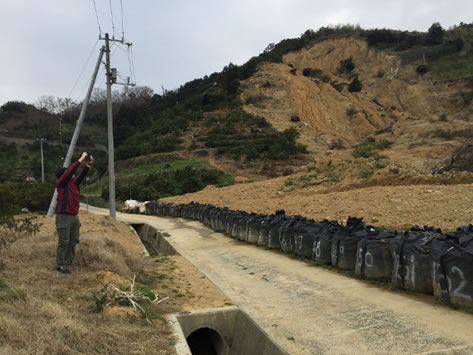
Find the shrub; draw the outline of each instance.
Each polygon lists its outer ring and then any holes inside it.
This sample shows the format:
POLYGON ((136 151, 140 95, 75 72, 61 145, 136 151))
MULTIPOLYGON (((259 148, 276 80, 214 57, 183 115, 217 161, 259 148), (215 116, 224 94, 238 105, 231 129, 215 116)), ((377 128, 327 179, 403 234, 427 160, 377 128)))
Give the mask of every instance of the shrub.
POLYGON ((245 103, 249 105, 257 105, 262 103, 266 98, 265 96, 259 95, 251 95, 246 99, 245 103))
POLYGON ((290 119, 291 122, 300 122, 301 120, 299 116, 297 115, 292 115, 290 119))
POLYGON ((383 134, 386 133, 393 133, 393 127, 394 126, 391 125, 387 126, 377 130, 375 133, 377 135, 383 134))
POLYGON ((426 65, 422 64, 416 67, 416 72, 421 75, 423 75, 427 73, 428 71, 428 67, 426 65))
POLYGON ((452 132, 449 130, 442 129, 438 129, 433 132, 433 136, 437 138, 441 138, 447 140, 452 138, 452 132))
POLYGON ((351 117, 358 112, 354 106, 352 105, 348 105, 350 106, 346 109, 346 113, 348 117, 351 117))
POLYGON ((446 122, 448 121, 447 116, 445 113, 441 113, 439 116, 439 120, 442 122, 446 122))
POLYGON ((2 111, 7 112, 22 113, 26 112, 27 106, 27 104, 21 101, 9 101, 7 102, 1 106, 2 111))
POLYGON ((373 171, 371 170, 362 170, 360 173, 360 178, 365 179, 369 178, 373 175, 373 171))
POLYGON ((198 156, 203 157, 207 157, 209 154, 210 153, 206 150, 198 150, 194 153, 198 156))
MULTIPOLYGON (((203 168, 198 168, 190 165, 186 165, 176 170, 166 170, 144 175, 134 176, 133 179, 121 179, 116 182, 116 198, 123 201, 131 198, 143 201, 184 194, 198 191, 209 185, 226 186, 234 183, 234 179, 230 176, 217 169, 211 167, 203 168)), ((102 191, 101 195, 104 200, 108 201, 108 185, 102 191)))
POLYGON ((289 128, 282 132, 279 132, 270 126, 268 122, 263 118, 249 114, 241 110, 235 110, 225 117, 211 123, 213 127, 209 132, 205 140, 205 146, 212 148, 216 148, 216 155, 225 155, 235 160, 243 158, 247 160, 265 159, 280 160, 285 160, 298 153, 306 153, 306 147, 296 143, 299 134, 295 128, 289 128))
POLYGON ((355 67, 355 65, 353 61, 353 57, 351 55, 349 58, 341 60, 337 69, 337 73, 340 74, 345 74, 349 73, 353 71, 355 67))
POLYGON ((351 92, 360 92, 362 88, 362 81, 359 80, 357 75, 350 83, 348 87, 348 91, 351 92))
POLYGON ((15 202, 16 202, 16 198, 15 197, 14 192, 10 187, 9 185, 0 185, 0 216, 5 216, 14 214, 18 208, 18 207, 15 202))
POLYGON ((32 184, 26 183, 12 183, 0 185, 0 214, 1 216, 19 213, 21 208, 26 208, 30 211, 34 211, 38 212, 43 211, 47 211, 54 191, 54 184, 50 183, 36 183, 32 184))
POLYGON ((331 79, 331 78, 328 74, 324 74, 321 76, 321 80, 325 83, 328 83, 331 79))
POLYGON ((360 157, 367 158, 371 157, 377 154, 376 145, 375 143, 369 141, 365 141, 355 146, 353 151, 352 154, 353 157, 358 158, 360 157))
POLYGON ((460 94, 462 99, 465 104, 469 105, 473 100, 473 91, 468 91, 470 92, 461 92, 460 94))
POLYGON ((315 77, 317 78, 322 76, 323 72, 321 69, 315 68, 304 68, 303 71, 303 75, 307 77, 315 77))
POLYGON ((392 146, 393 142, 390 141, 385 139, 382 139, 382 140, 376 143, 376 148, 380 150, 388 149, 389 148, 392 146))
POLYGON ((310 76, 311 70, 311 68, 304 68, 302 74, 307 77, 310 76))
MULTIPOLYGON (((30 217, 18 219, 14 218, 11 216, 5 216, 1 215, 0 218, 0 270, 5 266, 3 262, 4 258, 3 255, 10 245, 20 238, 27 237, 36 234, 39 230, 41 224, 35 223, 36 217, 30 217)), ((0 289, 1 287, 1 280, 0 278, 0 289)))

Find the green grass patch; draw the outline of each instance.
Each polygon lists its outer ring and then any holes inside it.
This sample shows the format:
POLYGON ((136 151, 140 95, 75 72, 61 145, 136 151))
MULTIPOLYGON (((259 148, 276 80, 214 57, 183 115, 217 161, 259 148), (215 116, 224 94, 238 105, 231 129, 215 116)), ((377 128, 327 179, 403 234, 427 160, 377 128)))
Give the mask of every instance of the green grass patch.
POLYGON ((179 170, 187 168, 202 169, 212 168, 207 161, 201 160, 173 160, 173 161, 157 163, 146 163, 138 166, 134 168, 121 171, 118 172, 117 177, 126 177, 136 175, 148 174, 162 172, 170 172, 179 170))
POLYGON ((23 300, 23 302, 26 298, 26 294, 21 290, 19 290, 10 285, 6 280, 2 279, 0 279, 0 301, 3 302, 14 302, 19 300, 23 300))
POLYGON ((471 53, 465 55, 455 54, 438 58, 429 65, 431 73, 439 80, 455 80, 473 78, 473 61, 471 53))

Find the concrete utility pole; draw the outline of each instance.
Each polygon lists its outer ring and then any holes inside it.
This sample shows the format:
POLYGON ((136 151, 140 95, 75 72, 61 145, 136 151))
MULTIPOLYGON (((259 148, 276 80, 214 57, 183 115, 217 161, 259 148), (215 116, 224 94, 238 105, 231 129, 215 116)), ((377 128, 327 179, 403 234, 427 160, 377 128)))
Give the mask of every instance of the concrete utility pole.
POLYGON ((108 142, 108 164, 109 186, 109 213, 111 217, 116 218, 116 206, 115 183, 114 153, 113 121, 112 104, 112 92, 111 88, 112 84, 118 84, 128 86, 134 86, 134 84, 130 84, 129 80, 125 83, 117 83, 117 72, 116 68, 111 68, 110 59, 110 42, 117 42, 121 44, 125 44, 129 47, 133 44, 125 42, 123 37, 120 39, 110 38, 107 32, 104 37, 99 36, 99 39, 105 40, 106 63, 107 91, 107 120, 108 142))
POLYGON ((112 77, 112 72, 110 66, 110 56, 109 35, 108 33, 105 34, 106 60, 106 66, 107 88, 107 120, 108 142, 108 165, 109 187, 109 213, 111 217, 116 218, 115 183, 114 155, 113 125, 112 102, 112 92, 111 87, 113 82, 116 81, 112 77))
POLYGON ((60 145, 62 148, 62 118, 59 118, 59 139, 60 145))
MULTIPOLYGON (((99 54, 91 81, 89 85, 88 91, 85 99, 78 119, 76 125, 72 139, 67 152, 66 157, 64 160, 63 167, 69 167, 73 155, 80 131, 82 124, 84 120, 88 105, 93 89, 100 65, 105 51, 105 47, 102 47, 99 54)), ((55 191, 50 204, 47 216, 51 217, 54 214, 57 202, 57 189, 55 191)))
POLYGON ((44 166, 43 148, 43 141, 47 141, 46 140, 45 138, 39 138, 40 144, 41 158, 42 176, 42 183, 46 182, 45 181, 44 166))

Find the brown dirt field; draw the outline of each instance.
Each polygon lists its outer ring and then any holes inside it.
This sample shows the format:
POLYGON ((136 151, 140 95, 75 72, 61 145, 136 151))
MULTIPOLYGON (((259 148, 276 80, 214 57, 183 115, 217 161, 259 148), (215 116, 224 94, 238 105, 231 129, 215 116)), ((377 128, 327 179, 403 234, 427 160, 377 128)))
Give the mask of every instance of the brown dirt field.
POLYGON ((42 223, 40 232, 33 236, 22 236, 2 256, 3 267, 0 271, 0 354, 174 354, 174 340, 166 319, 166 314, 231 304, 229 300, 208 280, 181 256, 146 257, 141 242, 127 225, 107 217, 81 213, 81 242, 77 248, 71 274, 63 275, 55 272, 55 250, 57 242, 54 218, 38 217, 37 221, 42 223), (147 318, 151 321, 151 325, 138 313, 128 306, 108 306, 101 312, 97 311, 94 295, 102 290, 106 284, 112 284, 127 291, 135 274, 137 283, 142 289, 158 294, 160 299, 170 298, 158 305, 147 305, 147 318))
POLYGON ((203 203, 210 203, 220 207, 225 207, 253 212, 270 214, 279 209, 284 209, 288 215, 302 215, 316 220, 333 219, 343 222, 350 216, 364 217, 365 222, 375 225, 402 230, 412 225, 429 225, 439 227, 445 231, 452 230, 461 225, 473 223, 473 184, 440 185, 435 184, 363 187, 344 190, 341 186, 331 188, 316 186, 308 187, 285 192, 287 178, 279 178, 259 182, 240 184, 223 188, 218 188, 210 186, 199 192, 176 197, 163 199, 162 202, 187 203, 193 201, 203 203))

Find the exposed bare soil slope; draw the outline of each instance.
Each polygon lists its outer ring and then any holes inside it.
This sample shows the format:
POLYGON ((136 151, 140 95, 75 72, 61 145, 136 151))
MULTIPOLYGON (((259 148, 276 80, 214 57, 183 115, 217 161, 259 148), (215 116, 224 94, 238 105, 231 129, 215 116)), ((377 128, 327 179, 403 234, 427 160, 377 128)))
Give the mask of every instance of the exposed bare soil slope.
POLYGON ((400 56, 368 47, 367 42, 350 38, 323 41, 309 48, 287 54, 281 64, 265 63, 254 76, 242 83, 242 100, 247 103, 246 111, 263 116, 280 130, 293 126, 297 127, 301 135, 300 141, 308 146, 318 159, 330 149, 340 149, 340 154, 349 155, 353 146, 369 136, 389 140, 393 145, 382 153, 393 161, 407 164, 417 171, 429 173, 458 147, 465 143, 465 132, 472 130, 472 107, 462 102, 460 93, 469 84, 463 81, 447 82, 438 81, 429 74, 422 76, 416 73, 418 62, 403 64, 400 56), (336 73, 340 60, 353 57, 356 72, 363 84, 362 92, 349 92, 347 87, 354 75, 336 73), (302 75, 304 68, 318 69, 323 73, 318 77, 309 77, 302 75), (291 116, 298 116, 301 122, 291 122, 291 116), (321 78, 323 74, 327 75, 324 82, 321 78))

